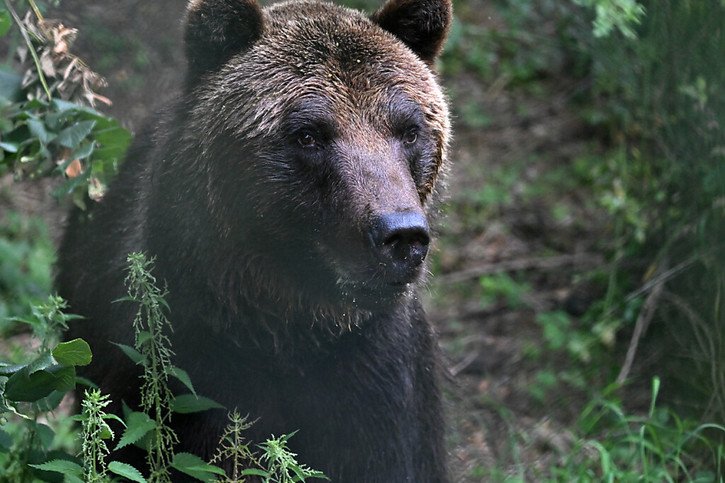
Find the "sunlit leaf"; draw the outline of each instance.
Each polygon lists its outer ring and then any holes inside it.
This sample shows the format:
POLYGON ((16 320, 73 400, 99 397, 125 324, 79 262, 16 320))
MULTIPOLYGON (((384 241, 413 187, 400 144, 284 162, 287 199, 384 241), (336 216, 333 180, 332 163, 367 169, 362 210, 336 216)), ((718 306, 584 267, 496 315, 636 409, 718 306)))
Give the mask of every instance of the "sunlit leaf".
POLYGON ((58 363, 71 366, 84 366, 90 364, 92 357, 91 349, 87 342, 79 338, 66 342, 61 343, 51 352, 58 363))

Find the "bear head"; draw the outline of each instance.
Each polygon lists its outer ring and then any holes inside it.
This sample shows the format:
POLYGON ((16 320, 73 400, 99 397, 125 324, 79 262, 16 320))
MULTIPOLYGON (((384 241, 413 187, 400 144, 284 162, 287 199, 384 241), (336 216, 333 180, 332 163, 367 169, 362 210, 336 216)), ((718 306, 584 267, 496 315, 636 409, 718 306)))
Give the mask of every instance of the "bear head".
POLYGON ((430 237, 429 218, 446 158, 450 134, 448 106, 432 68, 447 34, 451 18, 451 0, 390 0, 370 17, 351 9, 316 1, 291 1, 262 9, 255 0, 194 0, 189 4, 185 40, 189 67, 186 80, 186 121, 179 150, 189 163, 175 168, 188 171, 204 197, 200 202, 213 223, 215 242, 207 244, 209 265, 223 266, 224 277, 215 281, 232 306, 238 296, 269 311, 311 310, 319 319, 331 318, 357 324, 361 314, 374 313, 411 296, 423 276, 430 237))

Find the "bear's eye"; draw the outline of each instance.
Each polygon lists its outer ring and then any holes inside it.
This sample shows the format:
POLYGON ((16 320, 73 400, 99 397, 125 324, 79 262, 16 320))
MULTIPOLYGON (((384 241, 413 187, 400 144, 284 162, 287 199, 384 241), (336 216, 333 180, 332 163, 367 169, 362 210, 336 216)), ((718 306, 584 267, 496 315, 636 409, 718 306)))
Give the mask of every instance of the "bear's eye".
POLYGON ((313 148, 317 147, 318 143, 315 137, 311 133, 307 132, 303 132, 298 135, 297 141, 301 147, 306 148, 313 148))
POLYGON ((419 131, 417 127, 413 127, 408 129, 407 129, 403 135, 402 140, 404 144, 409 146, 414 144, 418 141, 419 131))

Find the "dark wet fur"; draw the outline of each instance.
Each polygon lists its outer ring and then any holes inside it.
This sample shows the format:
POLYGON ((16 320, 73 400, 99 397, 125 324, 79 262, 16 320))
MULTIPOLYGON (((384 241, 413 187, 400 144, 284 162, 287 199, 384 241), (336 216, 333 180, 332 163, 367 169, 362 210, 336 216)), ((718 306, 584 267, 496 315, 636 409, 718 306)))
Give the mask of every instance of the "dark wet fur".
MULTIPOLYGON (((254 441, 299 430, 289 443, 302 461, 338 482, 438 482, 447 480, 440 389, 442 373, 436 340, 416 294, 426 270, 406 290, 393 291, 365 236, 377 213, 415 210, 430 217, 436 199, 450 135, 447 106, 430 65, 439 52, 450 21, 450 1, 391 1, 372 16, 384 29, 358 12, 324 3, 290 2, 262 10, 253 0, 200 0, 190 3, 186 38, 189 67, 183 96, 138 136, 107 196, 88 214, 75 212, 59 253, 58 290, 86 320, 74 323, 68 337, 83 337, 91 343, 96 357, 86 374, 116 401, 137 405, 138 371, 110 341, 131 344, 134 307, 122 301, 127 253, 140 250, 156 258, 155 276, 168 284, 174 363, 189 372, 198 392, 257 420, 246 436, 254 441), (302 150, 295 141, 305 129, 327 144, 320 151, 302 150), (399 141, 411 124, 417 129, 413 147, 399 141)), ((227 418, 223 410, 191 415, 175 415, 172 422, 182 442, 176 449, 210 459, 227 418)), ((141 465, 144 455, 129 449, 122 457, 141 465)))

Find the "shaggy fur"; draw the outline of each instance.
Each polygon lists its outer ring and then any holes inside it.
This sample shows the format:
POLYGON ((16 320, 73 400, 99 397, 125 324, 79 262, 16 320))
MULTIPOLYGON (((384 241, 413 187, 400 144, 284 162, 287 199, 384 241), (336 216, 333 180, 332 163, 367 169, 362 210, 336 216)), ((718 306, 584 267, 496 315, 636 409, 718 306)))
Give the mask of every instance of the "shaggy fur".
MULTIPOLYGON (((193 0, 189 6, 185 39, 189 65, 183 97, 138 137, 107 196, 88 216, 75 213, 60 250, 58 290, 86 320, 74 323, 69 336, 86 338, 97 355, 87 374, 117 401, 137 404, 138 370, 108 341, 132 344, 131 322, 135 308, 126 303, 111 303, 124 295, 124 267, 127 253, 140 250, 156 258, 156 277, 168 284, 176 365, 188 371, 199 392, 258 420, 247 435, 253 441, 298 430, 290 445, 301 461, 325 472, 334 482, 446 482, 440 390, 441 371, 436 340, 416 296, 425 266, 411 283, 398 281, 370 244, 371 228, 383 213, 411 212, 428 218, 445 163, 450 131, 447 105, 430 66, 440 49, 451 19, 451 0, 390 1, 371 17, 332 4, 309 1, 282 3, 262 10, 254 0, 193 0)), ((173 418, 181 443, 177 449, 210 458, 226 419, 223 410, 173 418)))

